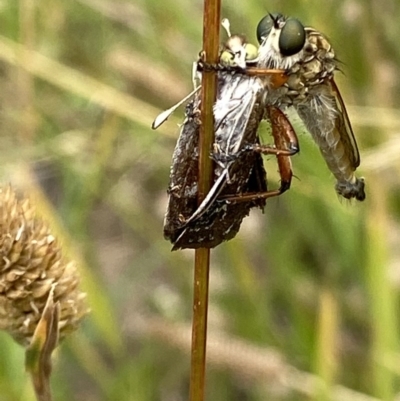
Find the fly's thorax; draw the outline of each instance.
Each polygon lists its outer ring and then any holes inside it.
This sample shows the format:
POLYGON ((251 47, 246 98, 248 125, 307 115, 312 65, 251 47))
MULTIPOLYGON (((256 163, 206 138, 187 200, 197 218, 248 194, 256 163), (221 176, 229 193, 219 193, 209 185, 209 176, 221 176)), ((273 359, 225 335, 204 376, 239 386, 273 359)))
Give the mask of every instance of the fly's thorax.
POLYGON ((306 99, 310 92, 317 90, 317 87, 332 78, 337 67, 333 50, 328 41, 319 33, 312 29, 307 28, 307 38, 306 43, 302 51, 302 59, 294 64, 288 70, 288 80, 279 90, 279 94, 281 98, 281 102, 288 105, 301 103, 306 99))
POLYGON ((333 48, 324 36, 320 33, 312 28, 306 28, 307 38, 303 51, 303 57, 298 66, 293 66, 290 72, 297 73, 308 86, 318 85, 327 79, 332 78, 334 73, 337 68, 337 62, 333 48))

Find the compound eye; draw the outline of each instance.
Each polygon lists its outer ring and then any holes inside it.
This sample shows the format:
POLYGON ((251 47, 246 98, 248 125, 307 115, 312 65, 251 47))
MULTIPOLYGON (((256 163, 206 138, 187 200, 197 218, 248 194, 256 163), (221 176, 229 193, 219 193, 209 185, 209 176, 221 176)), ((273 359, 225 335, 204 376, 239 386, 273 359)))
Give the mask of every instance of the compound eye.
POLYGON ((283 17, 282 14, 278 13, 273 13, 271 14, 267 14, 266 16, 262 18, 258 24, 256 32, 257 34, 257 39, 260 44, 264 41, 271 31, 272 27, 274 26, 274 22, 283 17))
POLYGON ((279 48, 282 55, 287 56, 291 56, 301 51, 304 45, 306 37, 304 26, 296 19, 288 19, 285 24, 281 31, 279 39, 279 48))
POLYGON ((258 51, 257 47, 252 44, 249 43, 245 45, 246 57, 246 61, 250 61, 257 59, 258 55, 258 51))
POLYGON ((220 62, 222 65, 229 66, 233 66, 234 64, 234 55, 230 52, 226 50, 222 52, 222 53, 220 56, 220 62))

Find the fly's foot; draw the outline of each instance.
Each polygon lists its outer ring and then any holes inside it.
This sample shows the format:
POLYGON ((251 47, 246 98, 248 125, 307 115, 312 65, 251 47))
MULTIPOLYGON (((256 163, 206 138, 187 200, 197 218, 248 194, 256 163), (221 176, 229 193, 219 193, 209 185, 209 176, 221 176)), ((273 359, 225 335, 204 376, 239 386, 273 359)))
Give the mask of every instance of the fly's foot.
POLYGON ((281 194, 285 192, 290 189, 291 184, 291 180, 287 181, 282 180, 281 183, 279 190, 281 194))

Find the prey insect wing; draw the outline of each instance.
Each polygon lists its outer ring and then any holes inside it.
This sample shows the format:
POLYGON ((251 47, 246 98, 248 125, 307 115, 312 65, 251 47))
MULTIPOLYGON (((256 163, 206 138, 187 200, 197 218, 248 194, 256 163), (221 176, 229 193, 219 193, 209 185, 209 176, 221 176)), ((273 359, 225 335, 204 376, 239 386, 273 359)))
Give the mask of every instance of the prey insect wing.
POLYGON ((182 125, 180 134, 173 154, 170 175, 170 182, 168 190, 168 205, 164 221, 164 237, 174 243, 180 232, 182 226, 197 208, 198 180, 198 161, 199 153, 198 144, 199 140, 200 116, 199 103, 196 98, 187 105, 185 115, 185 119, 182 125))
POLYGON ((216 163, 215 174, 217 178, 213 186, 194 214, 190 218, 187 223, 195 220, 202 216, 219 196, 227 184, 235 180, 238 187, 242 186, 247 179, 251 172, 252 166, 251 162, 246 169, 242 165, 245 160, 237 160, 241 157, 240 152, 244 145, 252 144, 257 140, 256 133, 252 130, 257 127, 251 127, 246 131, 247 127, 250 122, 255 120, 259 122, 262 118, 262 114, 261 110, 254 110, 255 104, 261 93, 262 88, 254 79, 238 75, 234 75, 220 74, 219 80, 219 88, 220 88, 214 108, 215 124, 215 139, 214 150, 212 157, 216 163), (241 166, 240 175, 236 173, 238 161, 241 166))
POLYGON ((251 208, 256 206, 263 208, 266 200, 254 200, 246 203, 234 204, 227 201, 218 201, 218 196, 231 195, 237 195, 248 192, 263 192, 267 190, 266 175, 261 157, 258 153, 250 151, 240 152, 246 144, 258 144, 258 138, 256 132, 259 122, 262 118, 264 111, 258 107, 254 107, 257 97, 261 96, 261 88, 254 84, 254 78, 250 78, 243 75, 219 73, 217 99, 214 109, 216 133, 215 138, 215 149, 212 156, 217 162, 215 166, 215 173, 216 179, 212 188, 199 208, 194 208, 184 224, 171 235, 166 236, 175 244, 173 249, 186 248, 213 247, 226 240, 233 238, 239 230, 243 218, 248 215, 251 208))

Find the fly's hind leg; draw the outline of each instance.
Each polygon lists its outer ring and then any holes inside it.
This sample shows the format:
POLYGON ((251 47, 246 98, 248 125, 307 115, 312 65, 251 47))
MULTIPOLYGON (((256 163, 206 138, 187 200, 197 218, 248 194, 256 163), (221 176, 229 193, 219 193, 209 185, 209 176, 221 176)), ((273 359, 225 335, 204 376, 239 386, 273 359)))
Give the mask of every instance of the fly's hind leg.
POLYGON ((246 149, 264 154, 269 154, 276 155, 281 182, 279 189, 264 192, 254 193, 248 193, 236 196, 225 196, 218 199, 221 200, 236 202, 245 202, 279 196, 290 188, 293 172, 292 174, 291 156, 299 152, 299 144, 297 136, 290 122, 281 110, 270 105, 267 109, 267 114, 271 122, 272 128, 272 133, 274 140, 274 147, 265 145, 256 144, 248 146, 246 149))
POLYGON ((300 151, 299 142, 296 133, 286 115, 277 107, 271 106, 267 108, 267 114, 271 122, 272 128, 272 133, 274 140, 275 148, 259 146, 259 151, 264 154, 275 154, 277 158, 279 172, 281 179, 281 183, 279 191, 279 195, 290 188, 292 176, 292 166, 290 156, 292 156, 300 151))

